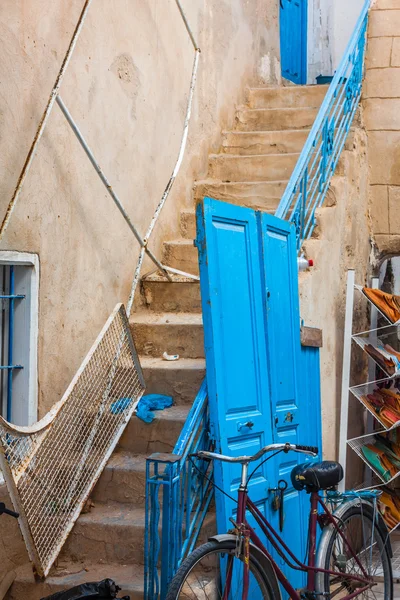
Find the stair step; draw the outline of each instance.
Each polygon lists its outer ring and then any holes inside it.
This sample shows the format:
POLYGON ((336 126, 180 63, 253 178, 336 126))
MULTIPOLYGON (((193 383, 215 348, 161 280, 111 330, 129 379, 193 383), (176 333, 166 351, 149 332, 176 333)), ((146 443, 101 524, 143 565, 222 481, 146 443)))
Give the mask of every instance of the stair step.
POLYGON ((289 179, 300 155, 296 153, 289 154, 253 155, 249 156, 222 154, 214 155, 210 155, 209 160, 209 175, 224 181, 259 181, 289 179))
MULTIPOLYGON (((86 582, 100 581, 106 578, 111 578, 122 588, 119 596, 129 595, 132 600, 142 600, 144 580, 143 567, 138 566, 116 564, 117 560, 114 556, 114 562, 96 566, 86 566, 64 561, 59 561, 59 567, 53 569, 45 581, 34 580, 31 563, 17 569, 17 577, 10 590, 7 600, 20 600, 24 598, 31 600, 39 600, 44 597, 76 586, 86 582)), ((121 545, 125 543, 125 538, 120 541, 121 545)))
MULTIPOLYGON (((130 419, 122 435, 118 445, 120 449, 137 454, 143 454, 148 455, 154 452, 171 452, 173 449, 186 419, 190 408, 189 406, 174 406, 160 411, 155 411, 155 418, 152 423, 146 423, 134 415, 130 419)), ((145 393, 151 393, 147 388, 145 393)), ((167 391, 162 391, 163 394, 167 394, 167 391)))
POLYGON ((194 198, 196 202, 201 201, 207 196, 216 199, 252 208, 264 210, 268 212, 275 212, 281 198, 288 182, 284 181, 240 182, 233 182, 229 183, 210 179, 196 182, 194 188, 194 198))
POLYGON ((164 242, 163 247, 163 261, 166 265, 194 275, 199 275, 198 256, 197 248, 194 245, 192 240, 188 240, 181 238, 181 239, 164 242))
MULTIPOLYGON (((155 312, 188 312, 197 313, 201 312, 201 307, 200 286, 198 281, 176 276, 173 273, 173 282, 166 281, 164 276, 154 275, 145 279, 141 283, 142 293, 144 297, 147 308, 155 312)), ((194 212, 192 212, 193 224, 190 226, 194 226, 194 212)))
POLYGON ((236 118, 236 129, 239 131, 266 131, 302 129, 310 128, 313 124, 317 115, 318 109, 314 108, 269 108, 267 109, 243 109, 238 111, 236 118))
POLYGON ((196 226, 195 213, 193 209, 182 210, 180 216, 180 230, 181 234, 184 239, 189 239, 193 240, 196 236, 196 226))
POLYGON ((309 85, 307 86, 299 86, 252 88, 248 89, 248 103, 251 108, 274 108, 319 107, 321 104, 328 90, 329 85, 309 85))
POLYGON ((132 333, 137 351, 141 355, 156 357, 161 357, 165 351, 169 354, 177 354, 185 358, 204 358, 203 326, 201 313, 163 313, 159 314, 148 311, 138 313, 134 313, 130 321, 132 333))
POLYGON ((222 147, 221 152, 226 154, 245 155, 281 154, 286 153, 297 153, 301 152, 309 133, 309 129, 301 130, 266 131, 260 132, 224 132, 222 138, 222 147))
POLYGON ((176 405, 180 406, 189 404, 191 405, 198 392, 205 375, 205 363, 204 359, 187 359, 181 358, 177 361, 166 361, 158 358, 140 357, 140 360, 143 371, 146 384, 146 393, 160 393, 172 396, 176 405))
POLYGON ((63 548, 60 556, 62 560, 82 563, 86 566, 93 564, 99 565, 113 563, 124 565, 143 564, 144 560, 144 547, 145 513, 144 508, 118 504, 96 504, 89 513, 81 514, 70 534, 63 548))
POLYGON ((145 504, 145 481, 146 455, 137 455, 119 450, 112 455, 99 479, 91 496, 94 502, 111 503, 117 502, 123 504, 128 504, 143 507, 145 504))

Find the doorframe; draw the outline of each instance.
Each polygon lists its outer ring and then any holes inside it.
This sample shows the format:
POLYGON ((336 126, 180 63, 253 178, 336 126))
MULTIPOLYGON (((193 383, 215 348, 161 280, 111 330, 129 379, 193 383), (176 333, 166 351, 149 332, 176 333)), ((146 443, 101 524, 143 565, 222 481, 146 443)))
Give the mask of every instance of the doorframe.
MULTIPOLYGON (((307 85, 308 69, 308 14, 309 0, 299 0, 301 8, 301 54, 300 77, 300 81, 296 82, 290 79, 295 85, 307 85)), ((281 19, 279 19, 279 26, 280 46, 281 48, 281 19)), ((281 73, 283 78, 287 79, 282 70, 282 60, 281 62, 281 73)), ((280 0, 280 8, 279 13, 280 15, 282 10, 281 2, 285 0, 280 0)))

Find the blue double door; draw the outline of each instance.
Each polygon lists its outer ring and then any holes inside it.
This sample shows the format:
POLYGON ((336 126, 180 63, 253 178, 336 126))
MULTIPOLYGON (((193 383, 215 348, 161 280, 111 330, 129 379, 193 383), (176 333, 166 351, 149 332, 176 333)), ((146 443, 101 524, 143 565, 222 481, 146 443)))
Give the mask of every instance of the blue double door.
POLYGON ((287 79, 297 84, 307 84, 307 8, 308 0, 280 0, 280 38, 281 66, 282 76, 287 79))
MULTIPOLYGON (((207 375, 212 435, 220 452, 230 455, 252 455, 268 443, 283 442, 319 445, 319 397, 312 408, 300 392, 304 387, 301 378, 309 375, 301 372, 301 354, 296 241, 294 229, 289 223, 266 214, 206 198, 197 208, 197 245, 199 254, 207 375)), ((299 493, 291 485, 290 474, 300 455, 289 453, 279 455, 266 463, 257 466, 249 485, 250 496, 279 532, 279 513, 273 507, 274 491, 280 479, 288 483, 284 501, 284 515, 283 538, 299 558, 304 558, 306 544, 305 533, 309 499, 304 492, 299 493)), ((215 462, 216 483, 230 496, 235 497, 240 483, 240 466, 215 462)), ((236 517, 236 504, 224 494, 217 494, 217 520, 219 533, 231 528, 228 517, 236 517)), ((302 574, 297 571, 289 571, 282 559, 275 557, 294 585, 302 585, 302 574)))

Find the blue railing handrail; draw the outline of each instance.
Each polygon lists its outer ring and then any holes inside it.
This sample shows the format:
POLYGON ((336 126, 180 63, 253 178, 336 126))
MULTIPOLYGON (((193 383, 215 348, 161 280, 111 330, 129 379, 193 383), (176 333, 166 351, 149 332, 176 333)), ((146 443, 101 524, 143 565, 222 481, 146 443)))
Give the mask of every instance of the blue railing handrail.
POLYGON ((145 600, 154 600, 165 597, 168 585, 184 557, 193 550, 213 496, 212 475, 212 463, 188 457, 200 450, 212 450, 212 441, 209 435, 209 418, 206 379, 204 379, 198 392, 171 455, 155 453, 146 459, 145 538, 144 594, 145 600))
POLYGON ((181 460, 185 460, 189 446, 194 434, 194 427, 197 422, 198 421, 207 401, 207 390, 206 379, 204 378, 194 402, 189 412, 174 448, 173 453, 182 457, 181 460))
MULTIPOLYGON (((335 73, 308 137, 276 211, 275 216, 286 219, 289 212, 293 208, 294 194, 299 187, 300 183, 307 186, 307 178, 302 182, 303 177, 311 158, 315 156, 318 138, 322 136, 323 129, 329 119, 330 113, 336 101, 345 103, 349 89, 352 93, 350 79, 347 75, 350 65, 355 71, 356 67, 352 60, 363 60, 364 45, 361 52, 359 45, 360 40, 364 34, 371 0, 365 0, 364 4, 341 61, 335 73), (361 55, 354 59, 358 48, 361 55), (345 91, 341 92, 344 87, 345 91)), ((345 107, 351 114, 346 117, 344 124, 347 134, 356 110, 359 98, 353 103, 353 97, 350 106, 345 107)), ((342 140, 342 131, 340 131, 341 138, 336 146, 340 148, 340 153, 343 147, 342 140)), ((329 164, 327 168, 336 167, 337 159, 329 164)), ((327 191, 326 180, 322 179, 325 195, 327 191)), ((335 108, 334 117, 338 120, 339 112, 335 108)), ((313 168, 321 167, 315 163, 315 158, 313 168)), ((319 196, 318 207, 322 204, 319 196)), ((331 135, 330 142, 333 134, 329 131, 327 135, 331 135)), ((357 87, 357 94, 361 89, 361 85, 359 91, 357 87)), ((304 214, 303 219, 304 226, 304 214)))

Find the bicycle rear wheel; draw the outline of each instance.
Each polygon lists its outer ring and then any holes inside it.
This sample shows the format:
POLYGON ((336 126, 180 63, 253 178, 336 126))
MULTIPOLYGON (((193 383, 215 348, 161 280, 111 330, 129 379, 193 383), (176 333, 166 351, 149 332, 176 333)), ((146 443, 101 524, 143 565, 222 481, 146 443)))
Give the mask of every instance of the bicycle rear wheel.
MULTIPOLYGON (((236 544, 234 540, 228 540, 224 542, 211 541, 199 547, 185 559, 170 584, 167 595, 166 600, 186 599, 193 600, 219 600, 224 597, 227 581, 230 581, 229 600, 241 600, 243 591, 243 579, 244 565, 243 556, 236 557, 236 544)), ((279 590, 275 577, 268 576, 250 549, 250 582, 248 596, 249 600, 280 600, 279 590)))
MULTIPOLYGON (((392 600, 393 594, 393 587, 391 563, 386 544, 386 532, 377 526, 372 507, 364 503, 360 505, 351 505, 340 514, 337 523, 353 552, 349 548, 333 525, 329 525, 326 532, 321 539, 318 554, 318 567, 328 570, 333 570, 345 574, 363 577, 363 570, 374 583, 372 587, 357 595, 357 599, 370 600, 392 600)), ((336 598, 337 600, 357 591, 363 584, 342 577, 319 573, 317 577, 317 592, 327 594, 330 599, 336 598)))

